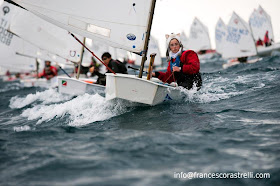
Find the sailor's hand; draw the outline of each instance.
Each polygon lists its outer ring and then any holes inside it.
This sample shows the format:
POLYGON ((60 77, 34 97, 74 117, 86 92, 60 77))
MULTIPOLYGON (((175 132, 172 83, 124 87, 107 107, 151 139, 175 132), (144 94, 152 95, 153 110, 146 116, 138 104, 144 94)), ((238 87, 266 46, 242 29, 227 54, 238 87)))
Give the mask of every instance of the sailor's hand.
POLYGON ((181 67, 174 66, 173 68, 173 72, 176 72, 174 71, 180 72, 181 68, 181 67))
POLYGON ((93 67, 92 67, 88 70, 92 73, 93 73, 95 68, 93 67))

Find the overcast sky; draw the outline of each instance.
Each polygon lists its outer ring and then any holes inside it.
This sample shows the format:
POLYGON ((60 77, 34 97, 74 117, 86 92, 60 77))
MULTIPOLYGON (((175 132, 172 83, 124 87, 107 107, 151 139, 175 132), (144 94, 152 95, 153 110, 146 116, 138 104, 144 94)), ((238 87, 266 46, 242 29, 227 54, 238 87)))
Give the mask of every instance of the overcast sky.
POLYGON ((208 27, 211 41, 212 48, 215 48, 215 26, 217 22, 219 17, 221 17, 227 25, 230 18, 233 11, 234 11, 247 22, 248 22, 250 15, 255 8, 256 10, 260 4, 264 9, 271 17, 273 28, 275 40, 276 42, 280 42, 280 0, 157 0, 156 4, 156 8, 154 17, 152 31, 152 35, 156 37, 159 41, 160 47, 163 57, 166 49, 165 38, 165 34, 173 32, 175 33, 179 33, 184 30, 188 37, 189 34, 190 26, 195 16, 198 18, 208 27))

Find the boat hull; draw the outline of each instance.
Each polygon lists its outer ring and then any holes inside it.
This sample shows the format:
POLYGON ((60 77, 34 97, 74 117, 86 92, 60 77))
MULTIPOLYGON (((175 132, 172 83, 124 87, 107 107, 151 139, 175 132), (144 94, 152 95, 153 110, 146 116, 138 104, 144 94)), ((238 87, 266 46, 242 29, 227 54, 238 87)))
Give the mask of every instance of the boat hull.
POLYGON ((145 79, 147 77, 139 78, 133 75, 121 74, 113 75, 115 74, 107 74, 106 81, 106 99, 109 100, 117 98, 123 99, 134 102, 141 103, 149 105, 155 105, 159 104, 163 102, 174 100, 178 100, 182 98, 182 95, 179 87, 174 87, 161 84, 159 80, 154 78, 150 81, 145 79))
POLYGON ((21 85, 24 87, 36 87, 49 88, 53 88, 57 87, 57 77, 55 77, 53 78, 49 80, 48 80, 44 78, 38 78, 40 79, 34 78, 20 80, 21 85))
POLYGON ((280 51, 280 43, 276 43, 272 45, 267 47, 257 47, 257 51, 258 51, 257 55, 260 56, 264 57, 265 56, 271 56, 271 54, 275 51, 280 51))
POLYGON ((81 95, 86 93, 90 94, 94 94, 97 93, 101 95, 105 96, 105 86, 95 84, 94 85, 95 81, 91 79, 78 79, 66 77, 58 77, 58 89, 59 93, 61 93, 71 95, 81 95))

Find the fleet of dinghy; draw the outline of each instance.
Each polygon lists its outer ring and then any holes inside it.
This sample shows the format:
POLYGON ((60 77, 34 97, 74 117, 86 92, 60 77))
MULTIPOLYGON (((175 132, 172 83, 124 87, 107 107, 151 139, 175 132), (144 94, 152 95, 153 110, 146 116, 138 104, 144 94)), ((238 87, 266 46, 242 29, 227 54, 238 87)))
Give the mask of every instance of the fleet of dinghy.
MULTIPOLYGON (((48 3, 38 1, 26 0, 17 1, 17 3, 39 16, 49 21, 70 31, 95 40, 102 39, 102 41, 113 47, 122 48, 139 54, 148 49, 153 14, 155 6, 155 0, 135 1, 131 3, 127 1, 120 1, 120 7, 130 11, 120 11, 114 7, 106 9, 102 8, 109 2, 99 2, 83 0, 83 2, 69 1, 62 6, 61 7, 57 5, 57 1, 48 1, 48 3), (90 7, 89 4, 97 4, 96 11, 85 11, 90 7), (78 5, 80 12, 75 11, 75 15, 71 10, 71 7, 77 7, 78 5)), ((164 99, 159 99, 160 101, 146 103, 145 99, 148 96, 144 94, 133 94, 133 91, 141 89, 148 91, 150 90, 144 87, 154 86, 157 83, 156 89, 160 87, 163 89, 164 97, 169 96, 171 100, 176 98, 172 96, 177 94, 168 95, 170 87, 162 85, 157 82, 142 79, 142 72, 140 71, 139 77, 132 78, 131 75, 115 75, 107 74, 107 78, 106 95, 107 99, 111 99, 113 94, 117 98, 153 105, 164 101, 164 99), (128 89, 124 89, 124 94, 121 95, 113 92, 118 89, 108 88, 109 87, 118 87, 117 83, 123 80, 124 78, 126 87, 131 87, 128 89), (131 99, 131 95, 137 96, 138 100, 131 99), (112 76, 114 80, 110 80, 112 76)), ((145 60, 147 53, 143 54, 141 64, 141 70, 143 70, 145 60)), ((65 1, 61 1, 58 3, 62 3, 65 1)), ((159 94, 154 95, 158 96, 159 94)))
MULTIPOLYGON (((87 93, 93 93, 104 94, 108 100, 116 98, 151 105, 155 105, 170 100, 180 99, 182 90, 176 83, 169 85, 163 83, 156 78, 150 78, 152 66, 160 66, 162 63, 157 43, 154 38, 150 36, 153 14, 155 7, 155 0, 140 0, 130 1, 122 0, 118 2, 118 8, 107 6, 111 0, 100 1, 94 0, 83 0, 79 1, 59 0, 61 1, 51 0, 46 1, 40 0, 15 0, 13 1, 34 14, 31 14, 24 10, 20 10, 15 13, 10 25, 10 30, 17 35, 41 49, 40 54, 44 50, 49 56, 61 56, 61 58, 86 66, 90 64, 92 55, 100 57, 104 52, 109 51, 115 59, 128 59, 128 51, 142 56, 136 58, 135 64, 140 66, 140 71, 138 76, 125 74, 107 74, 107 86, 97 85, 93 79, 85 78, 79 78, 79 73, 78 71, 77 79, 73 77, 58 77, 58 89, 60 93, 72 94, 75 95, 87 93), (82 53, 82 45, 85 45, 96 54, 89 52, 82 53), (77 35, 80 44, 73 39, 68 33, 68 31, 77 35), (149 66, 149 70, 147 78, 143 76, 143 68, 149 66), (150 63, 146 62, 146 56, 151 56, 150 63), (24 20, 30 20, 26 24, 24 20), (87 38, 83 40, 82 37, 87 38)), ((259 57, 248 61, 247 57, 260 55, 259 56, 271 54, 271 51, 277 50, 278 45, 274 44, 268 47, 256 48, 256 39, 263 37, 264 31, 268 31, 270 39, 274 40, 270 16, 260 7, 253 12, 250 18, 250 26, 240 17, 234 12, 227 26, 220 18, 217 24, 215 32, 216 40, 216 49, 212 51, 208 30, 208 28, 196 17, 191 25, 189 37, 183 32, 182 37, 183 46, 187 49, 191 49, 198 52, 200 59, 209 59, 216 55, 216 50, 223 57, 232 61, 224 66, 225 68, 240 63, 240 61, 234 61, 235 58, 246 58, 246 63, 253 63, 259 60, 259 57)), ((21 50, 22 56, 25 54, 36 53, 34 48, 31 52, 25 52, 21 50)), ((39 59, 37 54, 30 55, 39 59)), ((42 60, 46 54, 40 56, 42 60)), ((35 84, 31 80, 31 84, 35 84)))
MULTIPOLYGON (((14 12, 9 25, 9 31, 15 34, 25 41, 29 42, 33 45, 38 47, 42 51, 47 51, 47 54, 43 56, 38 55, 38 53, 43 53, 38 51, 33 50, 34 52, 29 51, 19 52, 15 53, 28 56, 35 60, 38 58, 51 61, 55 60, 55 62, 59 64, 64 63, 68 63, 66 61, 79 62, 81 58, 82 46, 77 43, 68 33, 67 31, 48 22, 23 9, 14 6, 13 9, 14 12), (45 57, 47 55, 50 57, 45 57)), ((53 87, 57 86, 57 77, 51 80, 43 79, 38 79, 38 77, 33 77, 35 78, 21 79, 20 81, 23 86, 28 87, 34 86, 45 87, 53 87)))

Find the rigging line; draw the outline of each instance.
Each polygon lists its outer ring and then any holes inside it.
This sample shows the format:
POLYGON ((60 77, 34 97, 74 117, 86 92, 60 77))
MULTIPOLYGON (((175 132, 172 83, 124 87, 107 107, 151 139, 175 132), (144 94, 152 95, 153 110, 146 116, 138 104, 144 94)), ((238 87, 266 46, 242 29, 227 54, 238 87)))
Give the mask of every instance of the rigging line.
POLYGON ((95 55, 89 48, 85 46, 86 45, 82 43, 73 33, 69 32, 71 35, 73 37, 82 45, 97 59, 104 65, 106 66, 109 71, 116 75, 116 73, 106 64, 101 60, 100 59, 100 58, 95 55))

